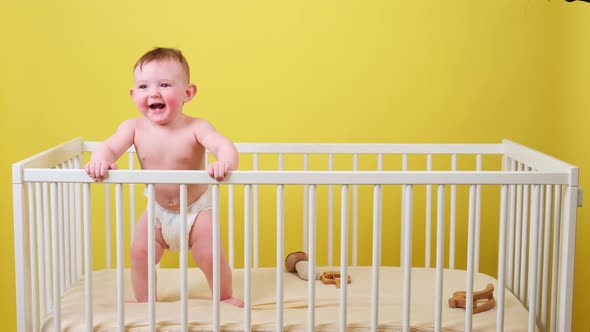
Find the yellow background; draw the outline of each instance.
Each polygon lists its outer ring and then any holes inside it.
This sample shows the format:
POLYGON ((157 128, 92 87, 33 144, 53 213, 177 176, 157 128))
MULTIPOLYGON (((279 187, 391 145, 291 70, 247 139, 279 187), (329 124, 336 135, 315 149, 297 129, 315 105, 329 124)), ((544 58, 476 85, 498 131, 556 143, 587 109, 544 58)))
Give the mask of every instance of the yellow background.
MULTIPOLYGON (((186 106, 186 113, 206 118, 235 142, 451 142, 496 143, 506 137, 536 148, 581 167, 581 186, 590 188, 586 169, 590 169, 589 93, 590 71, 590 4, 554 0, 440 1, 229 1, 100 1, 19 2, 4 0, 0 4, 0 196, 0 213, 5 225, 1 235, 2 262, 0 311, 5 330, 14 330, 15 320, 13 234, 10 166, 14 162, 78 135, 87 140, 104 140, 124 118, 138 115, 127 93, 132 84, 132 66, 141 54, 155 45, 181 48, 191 64, 193 81, 200 87, 196 99, 186 106)), ((580 208, 578 222, 573 323, 574 331, 587 331, 590 326, 586 308, 590 305, 590 287, 583 282, 590 278, 588 213, 580 208)))

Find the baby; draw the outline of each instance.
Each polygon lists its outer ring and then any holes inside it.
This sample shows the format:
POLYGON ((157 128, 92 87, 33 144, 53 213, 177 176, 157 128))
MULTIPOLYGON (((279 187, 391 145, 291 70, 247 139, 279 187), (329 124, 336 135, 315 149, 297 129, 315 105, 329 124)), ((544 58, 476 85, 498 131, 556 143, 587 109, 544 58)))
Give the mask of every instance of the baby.
MULTIPOLYGON (((116 169, 115 161, 133 144, 142 169, 153 170, 194 170, 205 169, 205 148, 216 157, 216 161, 206 166, 209 175, 219 181, 238 167, 238 153, 233 143, 218 132, 206 120, 189 116, 183 113, 183 105, 195 96, 197 89, 190 81, 188 62, 178 49, 157 48, 148 52, 137 61, 134 68, 135 86, 130 89, 130 94, 142 116, 124 121, 113 135, 100 144, 85 167, 86 173, 96 181, 103 179, 109 169, 116 169)), ((188 244, 194 259, 205 275, 212 288, 212 209, 211 194, 207 184, 187 185, 187 225, 189 236, 188 244)), ((155 218, 156 228, 155 259, 157 264, 165 249, 178 250, 180 242, 179 185, 169 184, 155 184, 155 218)), ((148 263, 148 249, 147 234, 148 228, 147 213, 143 212, 137 224, 131 249, 131 280, 137 301, 144 302, 148 300, 148 263)), ((232 273, 222 250, 220 254, 220 299, 224 302, 243 308, 243 301, 232 296, 232 273)))

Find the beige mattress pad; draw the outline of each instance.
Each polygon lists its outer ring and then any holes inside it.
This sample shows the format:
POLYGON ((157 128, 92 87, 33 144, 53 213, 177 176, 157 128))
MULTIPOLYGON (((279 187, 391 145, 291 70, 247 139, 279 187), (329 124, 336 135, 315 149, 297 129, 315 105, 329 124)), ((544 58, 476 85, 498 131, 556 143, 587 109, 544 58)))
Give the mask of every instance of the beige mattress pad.
MULTIPOLYGON (((276 268, 257 268, 251 270, 251 331, 274 331, 276 318, 276 268)), ((401 331, 403 319, 403 269, 396 267, 381 267, 379 291, 379 331, 401 331)), ((435 281, 435 268, 413 268, 411 284, 411 331, 432 331, 434 324, 435 281)), ((348 287, 347 331, 369 331, 371 324, 371 267, 348 267, 352 282, 348 287)), ((116 270, 99 270, 92 273, 94 331, 117 331, 117 295, 116 270)), ((180 271, 176 269, 159 269, 157 281, 158 301, 156 305, 157 331, 180 331, 180 271)), ((308 311, 308 283, 298 278, 296 274, 284 272, 283 331, 307 331, 308 311)), ((211 293, 204 276, 199 269, 188 269, 189 294, 188 309, 189 331, 211 331, 213 326, 211 293)), ((333 285, 325 285, 315 280, 315 331, 337 331, 339 327, 339 308, 340 290, 333 285)), ((63 331, 85 331, 85 286, 83 278, 65 291, 61 299, 61 323, 63 331)), ((442 311, 443 331, 464 331, 465 310, 448 308, 447 301, 454 291, 464 290, 466 286, 466 272, 462 270, 445 270, 443 280, 443 307, 442 311)), ((125 317, 126 331, 148 331, 148 303, 134 303, 129 270, 125 270, 124 284, 125 292, 125 317)), ((510 291, 505 292, 505 331, 527 331, 528 311, 510 291)), ((221 302, 220 307, 221 331, 244 331, 244 310, 221 302)), ((497 305, 493 310, 473 315, 473 331, 496 331, 497 305)), ((233 272, 234 296, 244 298, 244 270, 236 268, 233 272)), ((495 286, 494 297, 497 298, 497 281, 488 275, 475 273, 474 289, 483 289, 489 282, 495 286)), ((53 312, 43 322, 43 331, 53 331, 53 312)), ((320 267, 319 272, 339 269, 320 267)))

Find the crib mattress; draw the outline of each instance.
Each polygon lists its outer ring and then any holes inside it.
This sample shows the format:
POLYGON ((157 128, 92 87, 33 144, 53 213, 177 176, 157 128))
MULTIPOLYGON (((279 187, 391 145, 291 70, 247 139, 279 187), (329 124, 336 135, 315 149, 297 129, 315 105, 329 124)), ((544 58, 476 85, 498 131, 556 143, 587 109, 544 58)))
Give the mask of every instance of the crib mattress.
MULTIPOLYGON (((251 331, 274 331, 276 318, 276 272, 274 268, 258 268, 251 271, 252 292, 251 331)), ((403 319, 403 269, 396 267, 381 267, 379 293, 379 331, 401 331, 403 319)), ((411 331, 432 331, 434 326, 435 268, 413 268, 411 284, 411 331)), ((350 267, 349 271, 352 281, 348 288, 347 331, 369 331, 371 324, 371 267, 350 267)), ((99 270, 92 273, 94 331, 117 331, 116 270, 99 270)), ((156 304, 157 331, 180 331, 180 273, 178 269, 159 269, 157 279, 159 300, 156 304)), ((211 294, 204 276, 199 269, 189 269, 188 276, 189 290, 188 313, 189 331, 211 331, 213 327, 211 294)), ((307 331, 308 312, 307 283, 294 274, 284 273, 284 331, 307 331)), ((325 285, 316 280, 316 302, 315 331, 336 331, 339 327, 339 306, 340 290, 333 285, 325 285)), ((61 322, 63 331, 85 331, 85 292, 84 279, 72 285, 64 294, 61 301, 61 322)), ((464 331, 464 309, 452 309, 447 306, 446 301, 454 291, 465 289, 466 272, 461 270, 445 270, 443 280, 443 303, 442 318, 444 331, 464 331)), ((125 317, 126 331, 148 331, 148 303, 134 303, 129 271, 125 270, 125 317)), ((527 331, 527 310, 508 289, 505 294, 505 331, 527 331)), ((222 331, 243 331, 244 309, 220 303, 220 318, 222 331)), ((473 331, 495 331, 497 308, 473 316, 473 331)), ((244 270, 236 269, 233 273, 234 296, 243 297, 244 270)), ((482 289, 489 283, 496 285, 497 281, 488 275, 476 273, 474 284, 475 289, 482 289)), ((43 330, 53 331, 53 318, 51 314, 44 319, 43 330)), ((322 267, 319 271, 334 270, 322 267)), ((497 289, 493 293, 497 299, 497 289)))

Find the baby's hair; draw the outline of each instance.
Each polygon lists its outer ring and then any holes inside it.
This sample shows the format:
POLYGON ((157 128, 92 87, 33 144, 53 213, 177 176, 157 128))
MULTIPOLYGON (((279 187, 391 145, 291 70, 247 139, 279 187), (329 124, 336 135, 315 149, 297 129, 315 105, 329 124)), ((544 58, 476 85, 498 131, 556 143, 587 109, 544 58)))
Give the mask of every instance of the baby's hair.
POLYGON ((187 82, 190 82, 190 71, 188 63, 185 58, 182 54, 180 50, 172 48, 167 48, 157 47, 144 54, 137 62, 134 67, 134 71, 138 66, 141 70, 144 64, 154 61, 167 60, 174 60, 180 63, 186 73, 187 77, 187 82))

